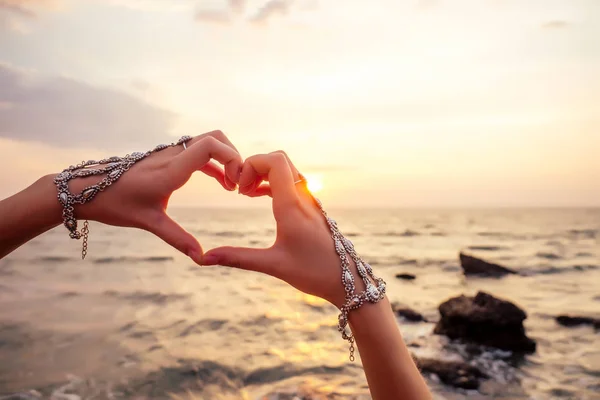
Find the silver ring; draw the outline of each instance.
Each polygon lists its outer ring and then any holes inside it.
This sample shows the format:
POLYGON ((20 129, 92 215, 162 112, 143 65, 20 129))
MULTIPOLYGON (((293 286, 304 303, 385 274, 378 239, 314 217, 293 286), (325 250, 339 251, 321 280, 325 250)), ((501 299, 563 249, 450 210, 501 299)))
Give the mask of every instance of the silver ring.
POLYGON ((302 182, 306 182, 306 178, 303 174, 299 173, 298 174, 299 179, 294 182, 294 186, 295 185, 302 182))
POLYGON ((183 142, 182 143, 184 150, 187 150, 187 146, 185 141, 183 142))

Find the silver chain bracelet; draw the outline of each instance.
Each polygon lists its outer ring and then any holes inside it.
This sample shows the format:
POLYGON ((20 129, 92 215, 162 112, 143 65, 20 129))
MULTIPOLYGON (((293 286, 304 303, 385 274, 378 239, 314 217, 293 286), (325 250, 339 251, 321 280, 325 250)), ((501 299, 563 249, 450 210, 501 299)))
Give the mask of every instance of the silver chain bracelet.
POLYGON ((350 240, 344 237, 337 227, 336 221, 330 218, 325 211, 320 200, 314 198, 326 220, 332 234, 336 251, 339 256, 341 261, 342 277, 342 281, 345 291, 345 302, 340 309, 341 312, 338 317, 338 330, 341 334, 343 339, 348 341, 350 354, 349 358, 352 363, 355 359, 354 354, 355 350, 354 343, 354 337, 348 324, 348 315, 350 311, 357 309, 367 302, 376 303, 380 301, 385 297, 386 289, 386 284, 384 280, 375 276, 372 268, 368 263, 364 262, 356 252, 354 246, 350 240), (356 265, 359 275, 363 281, 366 289, 362 292, 356 293, 355 279, 350 270, 350 262, 347 256, 349 254, 356 265))
POLYGON ((54 179, 58 192, 58 199, 63 208, 62 216, 64 225, 69 231, 69 236, 73 239, 80 240, 83 236, 82 259, 86 258, 89 232, 89 224, 86 220, 81 231, 79 231, 74 206, 84 204, 92 200, 98 193, 103 191, 114 183, 136 163, 156 152, 172 147, 183 145, 186 149, 186 143, 193 138, 190 136, 182 136, 177 142, 169 144, 161 144, 146 152, 136 152, 120 157, 114 156, 97 161, 95 160, 83 161, 79 164, 70 166, 57 175, 54 179), (73 194, 69 189, 68 183, 71 179, 102 174, 107 174, 101 181, 93 185, 85 187, 80 194, 73 194))

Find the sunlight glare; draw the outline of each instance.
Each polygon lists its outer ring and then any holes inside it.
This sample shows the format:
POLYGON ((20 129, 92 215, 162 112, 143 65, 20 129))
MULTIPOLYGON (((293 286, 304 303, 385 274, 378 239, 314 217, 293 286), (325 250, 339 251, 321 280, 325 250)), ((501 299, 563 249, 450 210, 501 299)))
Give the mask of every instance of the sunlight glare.
POLYGON ((320 192, 323 188, 323 181, 322 176, 318 175, 307 174, 309 175, 305 175, 308 190, 312 193, 316 193, 320 192))

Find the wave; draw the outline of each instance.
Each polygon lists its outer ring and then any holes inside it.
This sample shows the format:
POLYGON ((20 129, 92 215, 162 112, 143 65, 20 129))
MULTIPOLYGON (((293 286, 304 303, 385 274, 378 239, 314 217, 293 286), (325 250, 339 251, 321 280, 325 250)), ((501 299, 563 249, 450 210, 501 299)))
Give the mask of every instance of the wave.
POLYGON ((477 234, 478 236, 489 237, 499 237, 497 238, 511 237, 512 235, 511 233, 497 232, 478 232, 477 234))
POLYGON ((389 259, 372 259, 369 263, 370 265, 375 266, 388 266, 409 265, 418 265, 418 260, 416 259, 394 258, 391 258, 389 259))
POLYGON ((305 375, 336 374, 340 374, 344 371, 344 367, 338 367, 320 366, 305 368, 300 368, 293 364, 285 363, 285 364, 267 368, 260 368, 249 373, 243 380, 244 385, 265 384, 285 380, 293 377, 305 375))
POLYGON ((541 258, 552 260, 554 260, 561 259, 562 257, 558 255, 553 253, 539 252, 536 255, 536 257, 541 258))
POLYGON ((419 236, 420 234, 419 232, 408 229, 402 232, 392 231, 374 233, 373 236, 388 237, 408 237, 419 236))
POLYGON ((35 261, 51 263, 52 262, 66 262, 78 260, 74 257, 58 256, 42 256, 37 258, 36 257, 35 261))
POLYGON ((164 305, 171 302, 183 300, 189 298, 190 294, 182 294, 176 293, 166 294, 158 292, 151 292, 137 291, 129 293, 125 293, 112 290, 108 290, 103 293, 104 296, 132 301, 134 303, 148 303, 164 305))
POLYGON ((109 257, 97 258, 93 260, 93 263, 98 264, 111 264, 115 263, 138 262, 161 262, 172 261, 175 259, 170 256, 159 256, 137 257, 123 256, 121 257, 109 257))
POLYGON ((592 253, 586 252, 579 252, 575 254, 575 257, 592 257, 593 255, 592 253))
POLYGON ((205 320, 200 320, 186 327, 178 336, 181 337, 186 337, 193 333, 197 332, 201 333, 209 331, 215 331, 220 329, 224 325, 228 322, 227 320, 207 319, 203 319, 205 320))
POLYGON ((470 250, 489 251, 496 251, 508 249, 507 247, 503 246, 497 246, 491 245, 485 246, 487 245, 480 245, 482 246, 474 245, 476 246, 472 246, 466 247, 470 250))
POLYGON ((68 292, 63 292, 59 294, 60 297, 67 298, 75 297, 80 296, 80 293, 75 291, 66 291, 68 292))
POLYGON ((587 238, 596 238, 598 231, 597 229, 572 229, 567 231, 568 234, 572 236, 582 237, 587 238))
POLYGON ((241 232, 231 231, 219 231, 217 232, 212 232, 212 235, 220 237, 221 237, 242 238, 246 236, 246 234, 241 232))
POLYGON ((536 238, 541 238, 548 237, 543 235, 537 236, 530 236, 521 234, 517 234, 509 232, 504 232, 484 231, 476 233, 478 236, 491 238, 502 239, 524 240, 536 238))
POLYGON ((600 266, 596 265, 572 265, 574 266, 563 267, 559 267, 551 266, 532 269, 525 269, 518 271, 523 275, 527 276, 536 275, 547 275, 564 273, 575 272, 583 272, 587 271, 600 269, 600 266))

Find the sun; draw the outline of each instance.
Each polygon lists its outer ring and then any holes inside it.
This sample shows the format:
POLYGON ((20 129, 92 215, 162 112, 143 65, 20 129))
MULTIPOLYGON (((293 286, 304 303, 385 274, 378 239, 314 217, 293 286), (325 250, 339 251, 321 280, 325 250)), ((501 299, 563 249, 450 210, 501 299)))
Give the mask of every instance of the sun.
POLYGON ((306 174, 305 177, 307 182, 307 186, 308 190, 312 193, 316 193, 320 192, 323 188, 323 180, 321 175, 310 174, 306 174))

